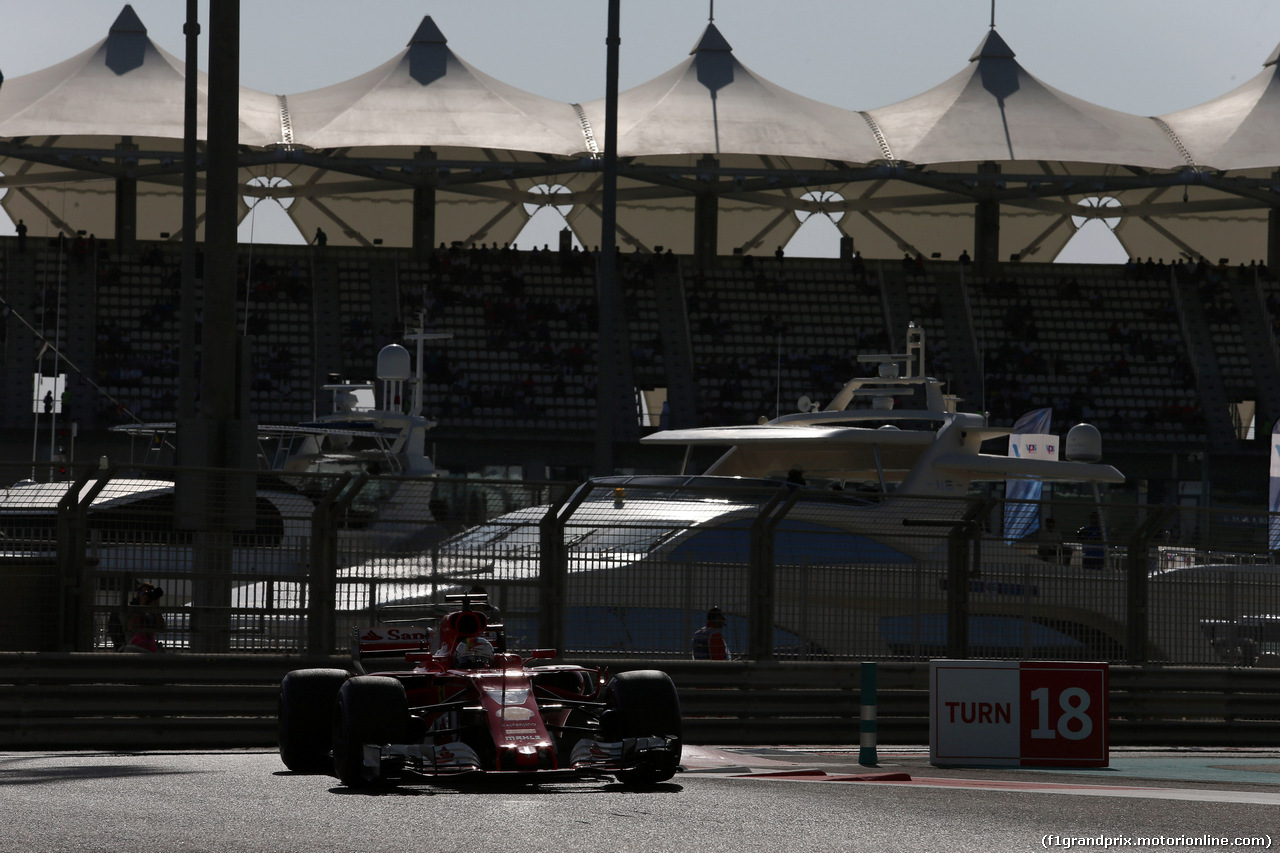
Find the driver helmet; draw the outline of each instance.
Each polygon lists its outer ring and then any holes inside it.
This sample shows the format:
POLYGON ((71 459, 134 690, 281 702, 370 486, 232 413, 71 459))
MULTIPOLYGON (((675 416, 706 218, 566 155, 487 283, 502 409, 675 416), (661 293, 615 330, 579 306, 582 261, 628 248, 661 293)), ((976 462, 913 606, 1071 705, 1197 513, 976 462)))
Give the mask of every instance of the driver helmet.
POLYGON ((491 667, 494 654, 494 649, 491 643, 482 637, 470 637, 459 641, 455 648, 455 659, 458 666, 465 669, 477 669, 491 667))

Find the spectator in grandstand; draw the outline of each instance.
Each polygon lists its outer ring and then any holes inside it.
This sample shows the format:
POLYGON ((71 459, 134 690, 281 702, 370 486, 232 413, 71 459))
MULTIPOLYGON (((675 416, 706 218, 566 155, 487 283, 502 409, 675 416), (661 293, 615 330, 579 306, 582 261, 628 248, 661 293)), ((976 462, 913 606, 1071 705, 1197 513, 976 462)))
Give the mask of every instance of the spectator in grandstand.
POLYGON ((692 641, 692 657, 696 660, 730 660, 730 653, 723 635, 723 628, 725 624, 725 616, 719 607, 711 607, 707 613, 706 623, 693 634, 692 641))
POLYGON ((787 326, 785 323, 778 321, 774 315, 770 314, 764 317, 761 321, 761 330, 762 334, 771 339, 778 335, 787 333, 787 326))
POLYGON ((1079 299, 1081 295, 1080 283, 1074 278, 1068 278, 1066 279, 1060 279, 1057 284, 1056 291, 1057 296, 1060 300, 1071 299, 1079 299))
POLYGON ((24 221, 20 218, 15 228, 17 239, 17 249, 19 253, 24 253, 26 249, 26 239, 29 227, 25 225, 24 221))
POLYGON ((79 266, 83 266, 87 252, 87 245, 83 231, 78 231, 72 243, 70 249, 70 253, 73 259, 79 266))
POLYGON ((865 260, 860 251, 855 251, 850 260, 850 271, 855 280, 860 280, 865 277, 866 268, 865 267, 865 260))
POLYGON ((327 236, 321 227, 317 227, 311 243, 319 248, 324 248, 327 244, 327 236))

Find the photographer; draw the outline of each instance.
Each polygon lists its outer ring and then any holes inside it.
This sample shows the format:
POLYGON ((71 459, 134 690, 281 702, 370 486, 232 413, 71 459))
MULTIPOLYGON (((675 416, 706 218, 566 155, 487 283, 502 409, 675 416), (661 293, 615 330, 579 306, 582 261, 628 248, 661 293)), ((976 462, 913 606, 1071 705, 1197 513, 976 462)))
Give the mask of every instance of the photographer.
POLYGON ((722 610, 718 607, 711 607, 707 613, 706 624, 695 632, 692 638, 692 657, 696 660, 727 660, 731 658, 723 633, 725 622, 725 617, 722 610))
POLYGON ((156 637, 157 632, 165 629, 165 621, 159 609, 159 601, 163 594, 163 590, 143 581, 137 588, 136 595, 125 608, 124 627, 129 638, 127 644, 120 648, 120 652, 153 653, 161 650, 156 637))

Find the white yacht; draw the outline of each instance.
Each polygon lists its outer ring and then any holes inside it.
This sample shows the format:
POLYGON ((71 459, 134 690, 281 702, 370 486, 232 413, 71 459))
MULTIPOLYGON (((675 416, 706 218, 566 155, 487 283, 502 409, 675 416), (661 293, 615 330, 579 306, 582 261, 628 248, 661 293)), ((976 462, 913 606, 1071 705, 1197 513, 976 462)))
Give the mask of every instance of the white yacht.
MULTIPOLYGON (((680 651, 710 604, 727 612, 730 637, 742 646, 752 584, 761 582, 750 566, 753 523, 772 529, 770 586, 777 653, 791 656, 862 655, 925 657, 947 653, 948 534, 968 524, 975 484, 1027 480, 1085 483, 1085 492, 1125 482, 1121 471, 1101 461, 1101 437, 1096 427, 1079 423, 1061 440, 1047 435, 1044 443, 1061 445, 1061 459, 982 451, 984 443, 1013 435, 1013 428, 990 426, 982 414, 961 412, 940 381, 926 375, 924 332, 912 324, 903 353, 858 357, 878 365, 877 375, 850 380, 825 408, 802 398, 799 412, 754 425, 664 430, 641 439, 645 444, 727 448, 703 473, 599 478, 588 482, 554 514, 565 523, 567 646, 578 652, 680 651)), ((1128 568, 1118 552, 1095 540, 1064 543, 1044 558, 1036 541, 1004 539, 998 525, 979 518, 967 530, 988 529, 968 575, 969 641, 973 655, 1116 660, 1126 656, 1128 568)), ((396 560, 351 567, 352 575, 386 577, 385 601, 411 600, 427 590, 393 583, 395 578, 415 575, 507 586, 507 624, 519 632, 519 610, 536 608, 529 584, 542 570, 541 536, 550 507, 534 507, 505 515, 449 539, 414 565, 396 560)), ((1212 614, 1158 588, 1153 590, 1147 649, 1151 660, 1215 659, 1197 621, 1212 614)))

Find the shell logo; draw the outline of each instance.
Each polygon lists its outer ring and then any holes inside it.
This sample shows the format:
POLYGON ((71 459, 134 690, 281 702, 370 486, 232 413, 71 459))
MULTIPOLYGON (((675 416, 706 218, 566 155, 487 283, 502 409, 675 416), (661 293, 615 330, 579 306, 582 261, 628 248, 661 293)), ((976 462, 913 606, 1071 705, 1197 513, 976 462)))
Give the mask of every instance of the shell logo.
POLYGON ((526 721, 532 718, 534 713, 531 709, 521 706, 509 706, 501 709, 496 713, 503 719, 509 721, 526 721))

